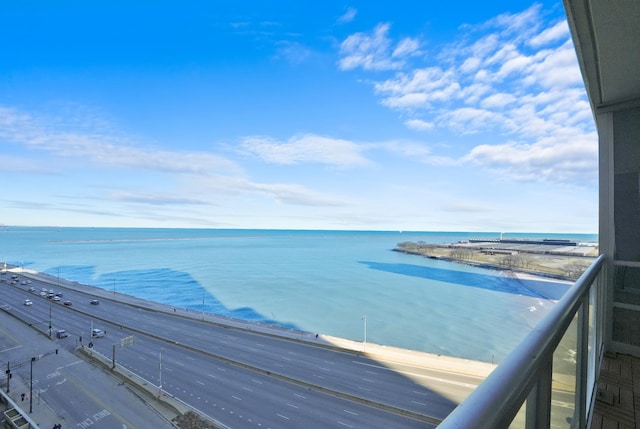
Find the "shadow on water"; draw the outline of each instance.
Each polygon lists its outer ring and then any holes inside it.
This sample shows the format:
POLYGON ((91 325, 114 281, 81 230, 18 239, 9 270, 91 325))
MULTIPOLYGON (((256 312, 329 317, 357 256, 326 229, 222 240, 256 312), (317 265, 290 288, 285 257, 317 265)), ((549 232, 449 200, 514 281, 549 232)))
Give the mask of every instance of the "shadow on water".
POLYGON ((496 275, 482 274, 409 264, 395 263, 383 263, 367 261, 359 261, 371 269, 436 281, 449 283, 461 286, 471 287, 538 298, 557 300, 565 293, 570 285, 558 282, 527 279, 521 279, 496 275))
POLYGON ((191 310, 200 311, 240 320, 269 324, 287 329, 300 330, 297 326, 290 323, 286 323, 264 316, 250 307, 242 307, 234 309, 228 308, 187 273, 166 268, 143 270, 131 270, 114 272, 96 275, 94 266, 59 266, 44 271, 54 277, 58 275, 62 278, 96 286, 105 290, 133 296, 150 301, 191 310))
MULTIPOLYGON (((385 410, 389 408, 401 410, 406 420, 398 420, 397 415, 392 421, 403 422, 401 427, 434 427, 436 422, 444 418, 461 402, 453 398, 450 387, 444 388, 429 377, 417 377, 406 372, 406 367, 398 363, 390 363, 376 358, 363 351, 353 351, 350 355, 338 354, 355 365, 350 367, 358 379, 370 378, 373 367, 379 373, 380 381, 388 386, 390 393, 383 389, 364 396, 356 383, 343 382, 342 378, 331 382, 329 392, 334 389, 342 395, 347 395, 353 403, 372 404, 380 404, 385 410), (411 400, 411 406, 406 406, 407 399, 411 400)), ((279 321, 266 318, 250 308, 228 309, 223 305, 187 273, 166 269, 120 271, 97 275, 93 266, 59 266, 44 271, 50 276, 98 287, 104 290, 170 305, 182 303, 181 307, 218 314, 245 320, 252 320, 283 326, 279 321), (205 308, 201 305, 205 296, 205 308)), ((313 347, 308 361, 332 361, 336 358, 333 348, 342 346, 322 337, 310 335, 293 342, 287 342, 286 348, 296 355, 306 356, 309 352, 304 343, 308 342, 329 347, 328 349, 313 347)), ((222 347, 210 335, 205 343, 198 342, 204 335, 198 335, 197 328, 189 327, 196 330, 193 338, 180 337, 180 342, 195 344, 200 348, 215 355, 223 355, 229 359, 236 359, 230 347, 222 347), (228 357, 223 351, 230 350, 228 357)), ((272 366, 273 360, 270 356, 266 356, 260 365, 261 370, 280 374, 282 365, 272 366)), ((307 383, 324 386, 314 378, 314 369, 309 368, 296 377, 307 383)), ((236 335, 239 342, 248 340, 237 331, 226 331, 224 336, 236 335)), ((464 396, 466 387, 454 392, 453 397, 464 396)), ((277 342, 272 347, 285 347, 277 342)), ((206 327, 207 333, 211 333, 211 327, 206 327)), ((254 338, 250 337, 248 341, 253 344, 254 338)), ((177 345, 179 340, 172 338, 177 345)), ((371 268, 383 269, 379 266, 371 268)), ((412 369, 411 374, 418 370, 412 369)), ((304 359, 300 365, 305 365, 304 359)))

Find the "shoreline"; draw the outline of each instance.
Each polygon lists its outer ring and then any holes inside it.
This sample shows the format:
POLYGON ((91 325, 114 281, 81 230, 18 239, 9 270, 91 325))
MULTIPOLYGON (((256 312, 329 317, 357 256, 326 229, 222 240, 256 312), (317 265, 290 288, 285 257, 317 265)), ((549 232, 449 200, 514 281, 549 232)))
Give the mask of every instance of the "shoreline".
POLYGON ((75 290, 102 299, 106 299, 150 310, 215 324, 229 328, 242 330, 260 335, 267 335, 281 338, 285 340, 300 342, 317 347, 333 348, 338 351, 363 355, 383 362, 392 367, 396 365, 408 365, 446 372, 473 376, 483 379, 491 373, 497 364, 451 356, 431 353, 353 340, 298 330, 290 329, 275 325, 236 319, 211 313, 172 306, 118 292, 110 291, 94 286, 71 281, 33 270, 7 265, 6 271, 26 278, 37 279, 53 286, 75 290))
POLYGON ((569 263, 571 262, 589 260, 590 264, 596 258, 588 257, 572 257, 564 255, 545 255, 522 253, 535 262, 540 263, 546 257, 554 262, 547 267, 541 264, 537 269, 528 269, 516 266, 510 266, 499 263, 496 257, 489 257, 486 253, 483 258, 478 257, 482 254, 482 249, 471 249, 473 253, 473 258, 483 259, 485 260, 475 260, 471 258, 462 258, 443 254, 450 252, 454 245, 433 245, 432 247, 422 250, 404 249, 396 246, 392 251, 416 256, 421 256, 430 259, 498 271, 517 273, 524 276, 531 276, 531 279, 542 280, 543 278, 552 279, 558 281, 574 283, 584 269, 575 272, 573 276, 568 276, 551 271, 559 271, 557 260, 563 260, 569 263))

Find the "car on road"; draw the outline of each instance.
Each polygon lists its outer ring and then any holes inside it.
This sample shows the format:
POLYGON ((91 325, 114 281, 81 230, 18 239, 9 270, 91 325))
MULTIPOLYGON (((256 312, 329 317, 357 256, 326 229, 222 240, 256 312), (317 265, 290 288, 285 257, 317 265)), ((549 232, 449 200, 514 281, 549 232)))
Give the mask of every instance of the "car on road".
POLYGON ((104 337, 106 333, 106 332, 100 329, 93 329, 92 328, 91 335, 93 338, 97 338, 104 337))
POLYGON ((67 300, 63 302, 63 305, 68 306, 72 306, 72 302, 68 300, 67 300))
POLYGON ((59 301, 62 299, 58 296, 53 296, 52 300, 53 299, 55 301, 59 301))
POLYGON ((99 304, 99 300, 95 299, 94 299, 90 301, 90 304, 93 305, 97 305, 99 304))
POLYGON ((29 288, 30 293, 31 292, 35 292, 36 291, 35 286, 34 288, 33 286, 29 288))
POLYGON ((30 306, 34 303, 31 300, 27 299, 25 299, 23 303, 26 306, 30 306))
POLYGON ((56 335, 57 338, 64 338, 68 337, 68 333, 63 329, 59 329, 61 330, 57 330, 56 335))

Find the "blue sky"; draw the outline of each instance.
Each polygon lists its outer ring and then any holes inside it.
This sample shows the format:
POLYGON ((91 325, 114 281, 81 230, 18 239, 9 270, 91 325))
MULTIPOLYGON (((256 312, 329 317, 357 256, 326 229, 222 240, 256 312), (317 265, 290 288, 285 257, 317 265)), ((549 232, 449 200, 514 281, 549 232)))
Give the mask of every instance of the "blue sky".
POLYGON ((181 1, 26 1, 0 3, 0 173, 2 180, 0 224, 15 225, 465 231, 597 232, 597 137, 561 2, 421 2, 181 1))

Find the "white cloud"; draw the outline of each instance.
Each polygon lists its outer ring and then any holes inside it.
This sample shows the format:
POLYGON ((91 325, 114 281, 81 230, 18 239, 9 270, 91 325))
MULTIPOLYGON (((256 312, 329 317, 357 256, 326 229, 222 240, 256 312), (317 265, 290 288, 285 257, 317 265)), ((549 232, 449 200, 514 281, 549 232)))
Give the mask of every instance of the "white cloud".
POLYGON ((312 134, 305 134, 290 138, 285 142, 268 137, 258 136, 244 137, 240 148, 246 153, 256 156, 269 163, 281 164, 318 163, 339 166, 360 166, 370 163, 363 155, 364 147, 350 141, 320 136, 312 134))
POLYGON ((3 106, 0 110, 0 139, 27 146, 32 149, 45 151, 60 157, 68 157, 81 158, 95 165, 190 174, 211 174, 223 171, 239 173, 240 169, 234 162, 211 153, 166 151, 158 148, 137 146, 127 137, 102 130, 89 130, 89 125, 85 123, 79 131, 70 125, 62 126, 54 121, 36 118, 3 106))
POLYGON ((409 38, 405 38, 398 43, 392 54, 392 57, 397 58, 401 58, 407 56, 411 56, 415 55, 419 53, 420 44, 417 39, 409 38))
POLYGON ((480 101, 480 106, 486 109, 497 108, 502 108, 508 105, 517 101, 516 97, 514 95, 506 93, 495 93, 485 98, 480 101))
POLYGON ((421 131, 425 131, 430 130, 434 128, 434 124, 432 122, 428 122, 420 119, 413 119, 405 121, 405 125, 410 128, 416 130, 421 131))
POLYGON ((418 39, 406 38, 394 45, 388 35, 390 28, 390 24, 386 23, 381 23, 376 26, 372 33, 365 33, 361 32, 350 35, 340 44, 340 52, 341 58, 338 63, 341 70, 351 70, 359 67, 365 70, 391 70, 398 69, 404 66, 406 57, 414 55, 418 53, 419 45, 418 39))
POLYGON ((499 175, 514 180, 532 180, 548 182, 570 182, 590 184, 596 179, 597 171, 594 167, 597 163, 597 148, 592 144, 597 135, 594 133, 572 137, 563 135, 541 139, 532 144, 511 142, 495 145, 478 145, 464 159, 465 161, 484 166, 489 168, 499 175))
POLYGON ((552 27, 546 29, 536 36, 530 39, 528 43, 531 47, 537 48, 555 41, 562 39, 567 39, 570 35, 567 20, 562 20, 552 27))
POLYGON ((489 129, 497 124, 502 124, 505 120, 504 116, 498 113, 489 110, 470 107, 464 107, 447 112, 438 118, 438 123, 455 130, 461 134, 474 134, 484 130, 489 129))
MULTIPOLYGON (((429 132, 450 130, 455 134, 468 136, 483 133, 483 142, 490 136, 496 143, 468 148, 468 155, 460 160, 512 175, 519 180, 560 180, 579 181, 579 172, 594 176, 586 171, 597 171, 597 162, 594 155, 597 145, 592 117, 566 20, 557 18, 547 20, 548 13, 537 4, 519 13, 505 13, 479 25, 462 27, 463 32, 458 39, 433 55, 414 58, 415 68, 409 68, 407 63, 394 63, 394 74, 372 82, 373 88, 382 105, 401 111, 412 119, 403 121, 408 128, 429 132)), ((395 43, 388 33, 388 23, 375 29, 384 29, 385 52, 395 43)), ((431 154, 434 160, 438 154, 431 154)))
POLYGON ((344 14, 340 16, 337 20, 338 23, 341 24, 352 22, 357 14, 357 10, 355 8, 350 7, 348 7, 344 14))

